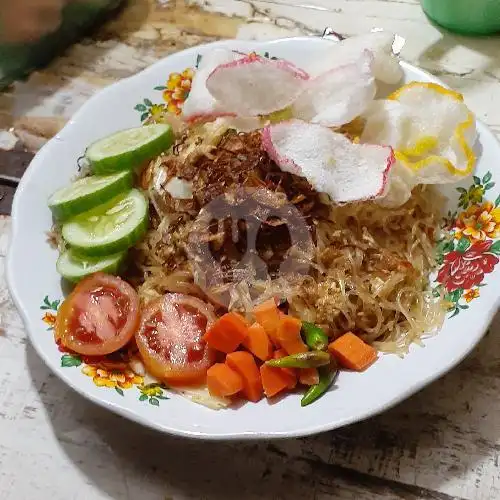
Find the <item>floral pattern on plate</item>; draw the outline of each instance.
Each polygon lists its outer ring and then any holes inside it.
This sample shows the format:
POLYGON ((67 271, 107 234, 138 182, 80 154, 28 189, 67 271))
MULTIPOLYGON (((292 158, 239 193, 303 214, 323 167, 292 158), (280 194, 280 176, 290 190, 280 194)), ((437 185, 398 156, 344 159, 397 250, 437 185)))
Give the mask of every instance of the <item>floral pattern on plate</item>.
POLYGON ((481 296, 480 289, 485 286, 486 275, 492 273, 500 260, 500 196, 493 202, 487 200, 487 192, 495 186, 491 172, 487 172, 482 178, 475 176, 473 184, 467 189, 462 187, 456 188, 460 195, 458 204, 460 211, 453 213, 449 213, 444 222, 445 236, 437 243, 437 258, 440 266, 436 280, 438 284, 434 289, 435 295, 443 294, 449 311, 452 317, 469 308, 469 303, 481 296))
POLYGON ((59 300, 51 301, 49 300, 48 296, 45 296, 41 305, 40 309, 45 312, 41 320, 48 326, 47 330, 53 330, 54 326, 55 326, 56 316, 53 312, 57 312, 60 302, 59 300))
POLYGON ((154 104, 150 99, 145 98, 142 102, 137 104, 134 109, 141 113, 140 119, 143 124, 161 123, 163 116, 167 113, 177 115, 181 113, 183 104, 188 97, 195 72, 194 68, 187 68, 180 72, 170 73, 166 83, 155 87, 154 90, 162 92, 163 102, 154 104))

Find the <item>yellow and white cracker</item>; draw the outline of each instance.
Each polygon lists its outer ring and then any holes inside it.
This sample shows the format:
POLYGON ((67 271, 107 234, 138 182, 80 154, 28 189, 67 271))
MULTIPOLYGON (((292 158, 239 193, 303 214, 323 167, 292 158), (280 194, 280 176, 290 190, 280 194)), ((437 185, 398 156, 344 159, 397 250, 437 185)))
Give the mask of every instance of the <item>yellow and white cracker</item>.
POLYGON ((473 149, 477 134, 475 118, 463 101, 463 95, 433 83, 414 82, 404 86, 384 100, 373 101, 363 116, 366 124, 360 141, 365 143, 391 145, 398 164, 392 171, 385 204, 392 206, 402 204, 409 198, 412 188, 419 184, 440 184, 457 182, 472 173, 476 163, 476 158, 473 149))

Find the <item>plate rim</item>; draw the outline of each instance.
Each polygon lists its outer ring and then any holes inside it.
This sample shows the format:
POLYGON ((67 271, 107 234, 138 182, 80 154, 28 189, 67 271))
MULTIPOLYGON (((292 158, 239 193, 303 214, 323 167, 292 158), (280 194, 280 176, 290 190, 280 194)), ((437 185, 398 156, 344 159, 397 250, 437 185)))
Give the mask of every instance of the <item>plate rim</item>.
MULTIPOLYGON (((347 417, 321 424, 305 425, 293 431, 246 431, 212 434, 206 431, 189 431, 170 426, 156 419, 146 419, 134 410, 104 399, 94 394, 75 382, 51 360, 36 340, 36 335, 28 326, 30 321, 22 305, 22 300, 16 288, 16 281, 12 262, 19 230, 16 214, 33 172, 40 167, 52 144, 60 139, 94 100, 114 91, 123 83, 141 79, 148 73, 154 73, 166 60, 183 59, 190 55, 212 48, 222 47, 241 48, 248 50, 249 46, 256 48, 296 42, 335 43, 330 39, 303 36, 262 41, 244 40, 225 40, 198 45, 170 55, 163 58, 134 75, 116 82, 98 91, 80 107, 60 132, 39 150, 26 170, 16 190, 11 210, 11 230, 6 262, 6 280, 9 291, 31 343, 38 355, 53 373, 68 386, 86 399, 118 415, 155 430, 177 436, 216 441, 229 440, 245 440, 280 439, 302 437, 333 430, 354 423, 360 422, 377 415, 393 407, 412 396, 431 383, 442 377, 468 356, 484 336, 500 306, 500 294, 495 300, 491 307, 483 317, 484 322, 475 329, 475 336, 460 354, 442 364, 441 368, 427 375, 389 400, 347 417)), ((422 80, 437 83, 448 88, 450 87, 432 74, 405 61, 400 61, 402 68, 422 76, 422 80)), ((478 130, 492 139, 500 150, 500 141, 485 124, 476 118, 478 130)))

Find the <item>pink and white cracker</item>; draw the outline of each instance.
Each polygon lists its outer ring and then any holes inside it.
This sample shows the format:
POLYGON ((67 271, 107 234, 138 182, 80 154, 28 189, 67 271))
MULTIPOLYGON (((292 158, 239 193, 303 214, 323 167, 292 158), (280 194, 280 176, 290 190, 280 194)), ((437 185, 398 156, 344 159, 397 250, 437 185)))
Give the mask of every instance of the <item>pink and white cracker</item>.
POLYGON ((206 83, 207 88, 212 98, 223 104, 224 109, 241 116, 249 116, 266 115, 290 106, 303 91, 309 78, 308 74, 287 61, 273 60, 253 55, 220 65, 211 72, 206 83))
POLYGON ((309 81, 305 90, 293 105, 293 114, 296 118, 330 127, 340 126, 351 121, 364 112, 375 97, 376 89, 375 79, 372 72, 373 56, 369 51, 364 50, 356 61, 335 68, 309 81))
POLYGON ((224 49, 215 49, 203 55, 202 59, 193 79, 191 89, 188 97, 183 105, 182 114, 183 118, 188 122, 199 121, 211 121, 220 116, 233 116, 234 114, 225 109, 224 106, 215 99, 208 90, 206 84, 208 78, 215 68, 222 64, 234 61, 242 58, 242 55, 230 50, 224 49))
POLYGON ((317 56, 313 58, 305 68, 313 78, 329 70, 356 61, 365 50, 369 51, 374 55, 373 72, 375 79, 388 84, 396 84, 403 78, 403 72, 397 57, 393 54, 393 44, 396 36, 390 32, 380 31, 348 38, 338 42, 332 42, 331 46, 319 51, 317 56))
POLYGON ((389 174, 394 162, 392 147, 352 143, 346 137, 320 125, 312 124, 299 120, 291 120, 265 127, 262 134, 262 142, 263 148, 281 169, 306 178, 317 191, 327 193, 335 203, 347 203, 373 199, 383 196, 386 190, 389 174))

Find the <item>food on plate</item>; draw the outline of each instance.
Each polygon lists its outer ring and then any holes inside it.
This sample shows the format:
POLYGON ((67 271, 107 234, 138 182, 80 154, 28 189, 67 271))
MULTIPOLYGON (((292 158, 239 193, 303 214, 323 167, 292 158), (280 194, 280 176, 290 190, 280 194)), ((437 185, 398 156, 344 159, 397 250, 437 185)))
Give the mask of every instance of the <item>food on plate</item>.
POLYGON ((264 330, 268 335, 270 339, 277 345, 276 333, 280 319, 280 311, 273 297, 257 305, 253 309, 253 313, 256 319, 256 322, 262 326, 264 330))
POLYGON ((215 321, 215 315, 211 306, 195 297, 174 293, 167 294, 159 299, 148 304, 144 309, 141 316, 141 323, 135 338, 142 360, 147 369, 154 377, 173 385, 198 385, 205 381, 208 368, 212 365, 215 359, 215 351, 203 340, 203 336, 215 321))
POLYGON ((323 329, 312 323, 306 322, 302 322, 302 332, 304 336, 306 343, 310 349, 315 350, 323 350, 327 347, 329 339, 323 329))
POLYGON ((276 396, 280 393, 294 387, 296 383, 296 377, 285 372, 279 368, 274 368, 266 364, 260 365, 260 375, 264 393, 267 398, 272 398, 276 396), (292 385, 290 387, 290 380, 292 381, 292 385))
POLYGON ((121 131, 91 144, 85 152, 85 156, 90 163, 93 172, 97 175, 103 175, 116 172, 131 170, 140 166, 143 162, 151 159, 168 149, 174 141, 174 134, 171 126, 166 124, 155 124, 144 127, 140 127, 121 131))
POLYGON ((228 354, 226 357, 226 362, 230 368, 231 368, 240 375, 243 383, 242 395, 249 401, 256 402, 262 398, 263 388, 259 368, 252 354, 244 351, 237 351, 228 354))
POLYGON ((209 368, 207 372, 207 386, 211 395, 221 397, 228 397, 233 396, 243 390, 243 380, 239 373, 232 369, 225 363, 216 363, 209 368))
POLYGON ((280 368, 299 368, 303 369, 319 367, 330 363, 330 356, 324 352, 316 350, 317 351, 307 351, 270 360, 265 362, 268 366, 280 368))
POLYGON ((299 381, 301 385, 308 386, 313 386, 319 384, 320 379, 319 378, 319 373, 318 369, 314 368, 305 368, 300 370, 299 375, 299 381))
POLYGON ((154 157, 172 145, 174 138, 173 129, 168 125, 160 124, 122 131, 93 144, 86 150, 86 157, 90 164, 95 175, 87 175, 56 191, 47 201, 56 221, 52 235, 56 241, 61 254, 57 263, 58 272, 67 280, 75 282, 95 272, 100 271, 117 274, 126 257, 126 251, 143 238, 148 226, 149 212, 148 201, 140 190, 134 188, 134 172, 145 161, 154 157))
POLYGON ((122 268, 127 256, 127 252, 122 252, 101 257, 86 257, 78 254, 73 249, 69 249, 62 252, 59 257, 56 264, 56 268, 59 274, 68 281, 76 283, 87 276, 98 272, 102 272, 112 274, 118 274, 122 268))
POLYGON ((205 334, 203 338, 207 345, 212 348, 222 352, 229 353, 235 351, 239 346, 248 336, 248 325, 246 321, 240 314, 234 312, 230 312, 225 314, 212 325, 205 334))
POLYGON ((133 176, 131 171, 124 171, 116 174, 104 176, 93 176, 85 177, 76 181, 68 186, 64 187, 57 191, 49 198, 48 205, 56 219, 63 221, 92 209, 108 201, 118 195, 129 190, 133 187, 133 176))
POLYGON ((221 49, 204 53, 183 108, 181 127, 155 124, 116 133, 89 146, 85 154, 93 173, 56 192, 49 201, 61 243, 57 269, 66 280, 79 282, 58 311, 56 340, 77 353, 103 355, 132 345, 149 375, 192 400, 218 409, 238 400, 255 402, 302 391, 301 406, 308 406, 330 390, 342 369, 362 373, 378 360, 380 351, 404 356, 411 345, 438 331, 444 318, 443 298, 432 294, 427 284, 436 264, 433 245, 439 236, 442 200, 431 185, 455 182, 470 174, 474 167, 475 120, 459 94, 434 84, 410 83, 383 99, 375 98, 379 82, 398 84, 403 73, 391 49, 394 37, 386 33, 374 33, 332 44, 300 68, 289 61, 221 49), (102 273, 120 274, 123 279, 102 273))
POLYGON ((308 349, 301 336, 301 328, 302 324, 299 319, 291 316, 283 315, 280 319, 276 331, 276 342, 289 354, 305 353, 308 349))
POLYGON ((137 294, 131 285, 120 278, 102 273, 96 273, 79 283, 61 305, 58 311, 55 329, 55 338, 72 351, 85 355, 106 355, 117 351, 129 343, 136 333, 140 321, 139 302, 137 294))
POLYGON ((136 189, 132 189, 126 193, 115 198, 108 202, 78 216, 64 223, 61 230, 63 238, 71 248, 83 255, 90 256, 106 256, 122 251, 136 244, 145 234, 148 223, 148 203, 142 192, 136 189))
POLYGON ((335 381, 337 377, 339 372, 334 368, 323 368, 325 367, 319 369, 319 379, 318 383, 309 387, 304 395, 301 400, 301 406, 304 407, 314 402, 318 399, 328 391, 335 381))
POLYGON ((186 121, 211 120, 223 116, 237 118, 232 123, 240 123, 244 120, 245 127, 259 128, 262 124, 260 117, 292 108, 293 117, 328 126, 338 126, 348 122, 363 112, 363 107, 373 100, 376 89, 375 80, 396 84, 402 77, 402 70, 392 52, 393 35, 386 33, 372 33, 361 37, 353 37, 319 51, 316 57, 310 58, 305 67, 299 68, 288 61, 269 59, 254 53, 247 56, 227 49, 216 49, 203 57, 192 83, 191 91, 183 107, 183 114, 186 121))
POLYGON ((316 76, 324 72, 326 68, 332 69, 343 66, 356 60, 359 56, 359 54, 367 51, 371 54, 373 61, 371 69, 373 76, 376 80, 389 84, 398 84, 403 76, 403 72, 398 60, 393 53, 393 46, 395 41, 395 37, 392 33, 383 31, 377 31, 358 36, 346 38, 336 44, 334 48, 326 48, 318 51, 317 56, 308 62, 308 71, 312 76, 316 76))
POLYGON ((216 66, 206 79, 206 88, 216 101, 224 101, 224 110, 235 115, 248 116, 265 115, 284 108, 292 104, 304 91, 305 83, 310 77, 307 73, 284 61, 276 61, 254 55, 250 55, 216 66), (270 88, 276 88, 275 92, 265 92, 270 88))
POLYGON ((332 342, 328 347, 329 351, 337 360, 341 365, 352 370, 359 371, 363 371, 376 361, 377 357, 377 352, 373 347, 366 344, 357 336, 351 332, 347 332, 332 342))
POLYGON ((333 202, 342 203, 361 201, 378 198, 385 192, 390 172, 395 160, 392 147, 367 144, 355 144, 340 133, 333 132, 329 128, 297 120, 288 121, 266 127, 263 132, 263 146, 267 153, 282 170, 308 179, 319 191, 328 195, 333 202))
POLYGON ((255 322, 248 328, 246 337, 243 342, 243 346, 257 358, 262 361, 270 359, 273 353, 273 345, 265 329, 262 324, 255 322))
MULTIPOLYGON (((297 385, 298 379, 298 375, 299 371, 289 368, 284 367, 279 369, 286 377, 287 382, 288 380, 287 387, 289 389, 294 389, 297 385)), ((280 359, 288 356, 287 352, 283 348, 278 348, 273 355, 273 359, 280 359)))
POLYGON ((366 122, 361 138, 363 142, 391 144, 394 149, 397 162, 390 179, 390 186, 383 202, 385 206, 399 206, 408 200, 414 187, 420 184, 439 184, 452 183, 472 173, 476 160, 473 148, 476 137, 475 118, 463 101, 463 95, 433 83, 414 82, 404 86, 384 99, 373 101, 362 116, 366 122))

